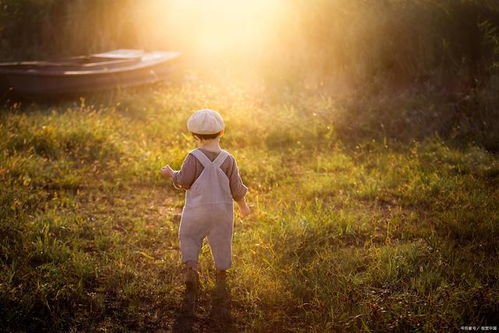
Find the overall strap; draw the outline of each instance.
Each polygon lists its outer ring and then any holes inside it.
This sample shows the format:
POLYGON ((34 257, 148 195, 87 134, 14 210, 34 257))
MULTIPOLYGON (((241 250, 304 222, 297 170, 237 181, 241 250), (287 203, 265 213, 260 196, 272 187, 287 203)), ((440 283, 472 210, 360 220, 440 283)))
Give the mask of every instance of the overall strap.
POLYGON ((209 159, 201 150, 197 149, 193 150, 190 153, 195 156, 202 165, 204 167, 206 167, 208 165, 212 164, 212 163, 209 159))
POLYGON ((229 155, 226 151, 222 150, 221 151, 213 162, 213 165, 217 167, 220 167, 225 160, 228 156, 229 155))

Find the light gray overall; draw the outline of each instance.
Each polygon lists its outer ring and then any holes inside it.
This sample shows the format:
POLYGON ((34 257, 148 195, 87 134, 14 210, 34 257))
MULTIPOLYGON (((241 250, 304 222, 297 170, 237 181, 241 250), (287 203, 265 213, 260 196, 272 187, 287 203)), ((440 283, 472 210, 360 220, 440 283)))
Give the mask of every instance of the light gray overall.
POLYGON ((204 237, 207 237, 217 270, 225 270, 231 267, 232 247, 233 215, 233 201, 229 184, 229 179, 220 167, 229 154, 223 149, 213 162, 200 150, 196 149, 191 152, 199 161, 203 165, 204 169, 186 193, 184 206, 182 214, 179 233, 182 262, 192 261, 197 262, 204 237))

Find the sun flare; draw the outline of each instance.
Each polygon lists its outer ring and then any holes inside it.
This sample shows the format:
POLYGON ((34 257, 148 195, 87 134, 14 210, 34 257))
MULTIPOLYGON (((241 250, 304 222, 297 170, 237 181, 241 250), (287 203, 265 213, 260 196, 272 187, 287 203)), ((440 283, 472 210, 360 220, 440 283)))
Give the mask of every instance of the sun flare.
POLYGON ((256 51, 267 42, 272 30, 276 27, 278 20, 283 8, 281 0, 273 0, 267 1, 261 0, 247 1, 211 0, 207 1, 195 0, 177 0, 167 1, 157 0, 149 3, 147 7, 140 10, 143 29, 155 32, 156 38, 162 39, 165 44, 174 45, 190 52, 210 55, 256 51))

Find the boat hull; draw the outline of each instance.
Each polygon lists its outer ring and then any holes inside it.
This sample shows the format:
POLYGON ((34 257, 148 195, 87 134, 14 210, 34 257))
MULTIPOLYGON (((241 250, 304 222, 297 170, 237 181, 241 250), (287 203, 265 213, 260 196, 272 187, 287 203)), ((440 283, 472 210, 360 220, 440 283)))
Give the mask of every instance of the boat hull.
POLYGON ((43 68, 27 71, 12 69, 0 71, 0 88, 16 95, 28 97, 34 97, 83 94, 108 89, 125 88, 155 83, 167 79, 174 69, 179 57, 178 53, 166 53, 158 54, 152 59, 144 58, 144 61, 132 64, 134 65, 97 67, 95 70, 81 69, 66 70, 62 71, 47 70, 43 68))

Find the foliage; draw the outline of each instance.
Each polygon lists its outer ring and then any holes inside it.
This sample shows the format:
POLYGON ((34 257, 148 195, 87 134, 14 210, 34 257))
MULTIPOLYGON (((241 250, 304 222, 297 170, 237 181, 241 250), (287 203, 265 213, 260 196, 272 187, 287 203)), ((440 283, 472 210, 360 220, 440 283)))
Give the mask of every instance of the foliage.
POLYGON ((299 85, 304 82, 318 86, 327 86, 334 91, 343 87, 363 87, 366 82, 391 82, 392 87, 406 87, 430 82, 452 92, 466 90, 487 84, 492 75, 497 75, 498 54, 499 4, 493 0, 314 0, 274 1, 278 9, 270 18, 270 23, 260 19, 269 8, 263 6, 249 25, 257 35, 246 39, 227 40, 223 34, 241 29, 242 22, 236 20, 205 34, 223 16, 224 6, 214 11, 209 8, 220 1, 214 0, 210 3, 194 0, 187 9, 176 6, 177 1, 147 0, 138 2, 127 0, 100 1, 96 0, 0 0, 0 28, 1 58, 15 60, 67 56, 119 48, 176 49, 216 72, 225 71, 248 76, 247 65, 251 61, 258 77, 264 77, 268 84, 299 85), (266 29, 257 29, 265 23, 266 29))

